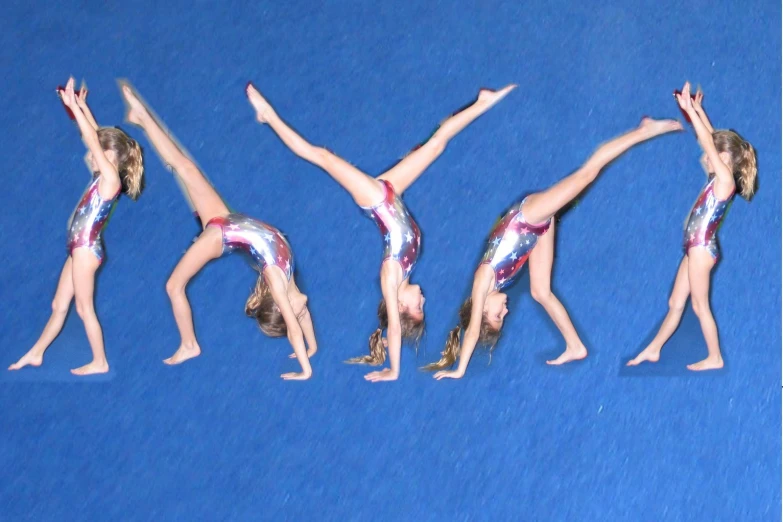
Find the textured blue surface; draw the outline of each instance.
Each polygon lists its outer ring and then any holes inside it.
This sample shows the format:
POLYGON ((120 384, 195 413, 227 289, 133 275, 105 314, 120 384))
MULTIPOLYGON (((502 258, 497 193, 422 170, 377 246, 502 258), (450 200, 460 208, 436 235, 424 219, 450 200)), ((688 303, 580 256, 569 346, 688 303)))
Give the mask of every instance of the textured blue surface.
POLYGON ((107 261, 99 277, 97 303, 113 373, 79 382, 66 371, 89 360, 86 336, 75 312, 39 370, 0 374, 0 520, 323 520, 780 521, 781 11, 777 1, 610 2, 459 1, 453 2, 184 2, 62 3, 5 1, 0 46, 5 82, 0 120, 2 287, 2 360, 7 366, 32 346, 45 322, 64 254, 66 220, 87 181, 82 144, 52 91, 71 74, 88 79, 93 110, 103 124, 121 124, 124 112, 114 78, 129 77, 232 205, 287 232, 297 257, 298 280, 309 297, 321 347, 309 383, 282 382, 277 375, 295 368, 286 342, 268 340, 241 313, 254 276, 238 257, 223 259, 209 266, 189 288, 204 356, 175 369, 160 363, 179 343, 163 282, 198 230, 171 176, 148 149, 147 190, 136 204, 123 198, 105 234, 107 261), (649 340, 662 317, 679 259, 682 223, 704 180, 693 133, 668 136, 635 149, 614 164, 560 224, 553 284, 592 353, 585 362, 554 370, 542 362, 562 349, 562 341, 545 314, 529 297, 526 273, 515 288, 503 340, 491 361, 479 355, 461 382, 436 382, 415 368, 437 357, 464 296, 490 226, 516 195, 548 186, 578 166, 600 142, 636 124, 641 115, 679 116, 670 92, 687 79, 702 84, 714 124, 737 129, 759 149, 760 191, 752 203, 735 202, 720 233, 724 257, 713 280, 712 303, 728 368, 712 375, 689 375, 683 368, 707 352, 691 311, 656 366, 626 371, 622 364, 649 340), (423 230, 425 250, 415 276, 428 298, 428 333, 417 358, 406 349, 400 382, 371 386, 341 360, 365 352, 378 301, 377 272, 381 243, 374 226, 326 175, 292 156, 269 130, 256 125, 242 90, 251 79, 296 128, 369 172, 379 173, 425 137, 443 117, 471 100, 479 87, 519 83, 519 89, 461 135, 404 198, 423 230))

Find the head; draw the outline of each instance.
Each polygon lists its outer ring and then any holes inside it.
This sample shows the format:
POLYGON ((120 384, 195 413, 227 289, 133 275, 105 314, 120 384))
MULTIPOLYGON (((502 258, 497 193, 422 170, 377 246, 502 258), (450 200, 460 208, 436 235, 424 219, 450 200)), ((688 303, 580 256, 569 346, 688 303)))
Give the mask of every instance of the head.
MULTIPOLYGON (((275 301, 262 274, 258 278, 256 285, 246 302, 245 312, 247 316, 252 317, 256 320, 262 332, 270 337, 284 337, 288 334, 287 326, 279 307, 275 301)), ((301 299, 292 299, 292 306, 295 314, 300 317, 307 312, 307 297, 300 293, 301 299)))
MULTIPOLYGON (((478 344, 487 346, 491 353, 499 339, 504 318, 508 311, 506 307, 507 295, 498 292, 494 292, 487 296, 485 303, 480 327, 478 344)), ((461 342, 460 337, 462 331, 467 329, 470 323, 473 303, 470 297, 464 301, 459 310, 459 323, 449 334, 444 351, 441 354, 441 359, 437 362, 428 365, 423 368, 430 371, 442 370, 451 367, 457 359, 461 342)))
MULTIPOLYGON (((97 131, 98 137, 105 156, 117 169, 121 180, 124 193, 134 200, 138 198, 143 188, 143 160, 141 148, 138 143, 118 128, 112 127, 105 127, 97 131)), ((93 173, 98 171, 97 163, 89 151, 84 159, 93 173)))
MULTIPOLYGON (((417 345, 423 335, 425 328, 423 310, 424 299, 418 286, 412 285, 407 289, 416 288, 410 292, 411 305, 400 303, 399 316, 400 317, 402 340, 411 342, 417 345), (410 306, 417 302, 419 303, 414 310, 410 311, 410 306), (419 298, 414 298, 417 293, 419 298)), ((382 364, 386 358, 386 350, 382 332, 388 327, 388 311, 385 301, 381 300, 378 307, 379 328, 369 337, 369 355, 357 357, 350 359, 346 362, 352 363, 376 365, 382 364)))
MULTIPOLYGON (((398 293, 398 309, 401 315, 407 315, 414 321, 423 322, 424 318, 424 307, 425 299, 419 285, 407 284, 398 293)), ((379 313, 380 315, 380 306, 379 313)))
MULTIPOLYGON (((713 141, 722 161, 732 172, 740 194, 745 200, 750 200, 756 189, 757 179, 757 171, 756 154, 752 145, 732 130, 718 130, 713 133, 713 141)), ((706 153, 702 157, 702 163, 709 174, 714 174, 715 169, 706 153)))

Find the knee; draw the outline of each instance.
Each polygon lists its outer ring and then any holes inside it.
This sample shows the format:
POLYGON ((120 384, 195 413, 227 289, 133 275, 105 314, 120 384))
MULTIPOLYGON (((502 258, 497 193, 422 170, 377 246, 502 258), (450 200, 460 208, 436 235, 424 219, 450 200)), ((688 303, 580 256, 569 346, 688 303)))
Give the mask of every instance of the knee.
POLYGON ((178 280, 174 278, 170 278, 166 284, 166 291, 170 298, 180 294, 184 291, 184 285, 178 280))
POLYGON ((531 289, 531 297, 538 303, 543 305, 551 299, 552 295, 551 289, 548 287, 540 287, 532 286, 531 289))
POLYGON ((445 151, 447 143, 443 138, 436 133, 425 145, 426 148, 430 150, 432 154, 436 157, 440 155, 445 151))
POLYGON ((70 301, 66 301, 55 298, 52 302, 52 310, 53 314, 64 315, 68 312, 68 309, 70 305, 70 301))
POLYGON ((334 155, 327 149, 323 147, 313 147, 313 158, 308 158, 301 155, 304 159, 308 159, 320 167, 324 168, 329 162, 334 155))
POLYGON ((678 311, 680 312, 684 311, 685 305, 685 301, 678 299, 674 297, 670 297, 668 303, 669 309, 674 311, 678 311))
POLYGON ((695 314, 699 317, 701 317, 706 314, 710 314, 709 303, 703 300, 699 299, 692 299, 692 307, 695 314))
POLYGON ((75 303, 76 311, 80 318, 84 320, 84 319, 94 315, 94 311, 93 304, 90 300, 77 298, 75 303))

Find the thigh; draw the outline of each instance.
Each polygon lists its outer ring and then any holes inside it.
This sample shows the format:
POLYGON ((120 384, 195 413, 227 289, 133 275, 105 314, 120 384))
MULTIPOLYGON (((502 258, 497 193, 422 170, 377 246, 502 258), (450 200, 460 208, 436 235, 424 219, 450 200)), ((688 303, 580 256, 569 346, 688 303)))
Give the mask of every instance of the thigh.
POLYGON ((95 281, 95 274, 100 266, 100 259, 96 257, 91 248, 85 247, 80 247, 72 250, 72 281, 74 290, 74 294, 78 304, 82 305, 91 304, 93 300, 94 287, 95 281))
POLYGON ((691 298, 698 303, 705 304, 709 303, 709 295, 711 271, 715 263, 713 256, 707 248, 703 247, 693 247, 688 250, 688 278, 690 286, 691 298))
POLYGON ((188 249, 174 269, 170 277, 170 281, 180 284, 184 287, 190 279, 194 276, 211 260, 218 258, 222 255, 222 233, 219 227, 212 226, 206 228, 193 245, 188 249))
POLYGON ((531 292, 547 292, 550 290, 551 274, 553 264, 555 231, 554 219, 547 232, 538 238, 537 243, 531 252, 528 261, 529 265, 531 288, 531 292))

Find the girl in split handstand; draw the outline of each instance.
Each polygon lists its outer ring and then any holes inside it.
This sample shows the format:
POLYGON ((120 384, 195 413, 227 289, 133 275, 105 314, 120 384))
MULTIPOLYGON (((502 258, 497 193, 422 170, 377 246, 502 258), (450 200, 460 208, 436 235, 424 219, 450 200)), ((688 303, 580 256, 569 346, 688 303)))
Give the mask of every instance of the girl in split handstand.
POLYGON ((376 222, 384 239, 384 255, 380 272, 382 298, 378 310, 380 326, 370 337, 370 355, 351 359, 346 362, 379 365, 385 361, 387 345, 391 367, 366 374, 365 379, 372 382, 396 380, 399 375, 402 340, 418 341, 424 330, 424 298, 419 286, 410 283, 409 278, 419 256, 421 244, 421 232, 401 199, 402 194, 441 154, 450 140, 473 121, 507 95, 516 86, 510 85, 499 91, 482 90, 473 104, 445 120, 429 140, 413 151, 390 170, 375 178, 367 175, 326 149, 311 145, 283 121, 271 106, 253 86, 248 84, 247 93, 259 122, 267 124, 296 155, 322 168, 350 193, 356 203, 376 222), (387 339, 383 339, 383 329, 386 329, 387 339))
POLYGON ((196 339, 190 306, 185 291, 186 285, 208 262, 236 249, 249 254, 253 266, 259 273, 255 288, 246 302, 246 314, 256 319, 262 331, 270 337, 288 337, 303 371, 282 374, 282 379, 303 380, 311 377, 312 371, 309 359, 317 350, 313 325, 307 305, 307 297, 297 288, 294 278, 294 260, 290 246, 279 230, 246 215, 231 212, 201 171, 177 146, 126 84, 121 90, 129 106, 128 120, 142 128, 165 163, 170 166, 181 179, 188 199, 193 205, 201 221, 204 231, 188 250, 175 268, 166 285, 181 338, 181 343, 177 351, 163 362, 170 364, 178 364, 201 354, 201 349, 196 339))

